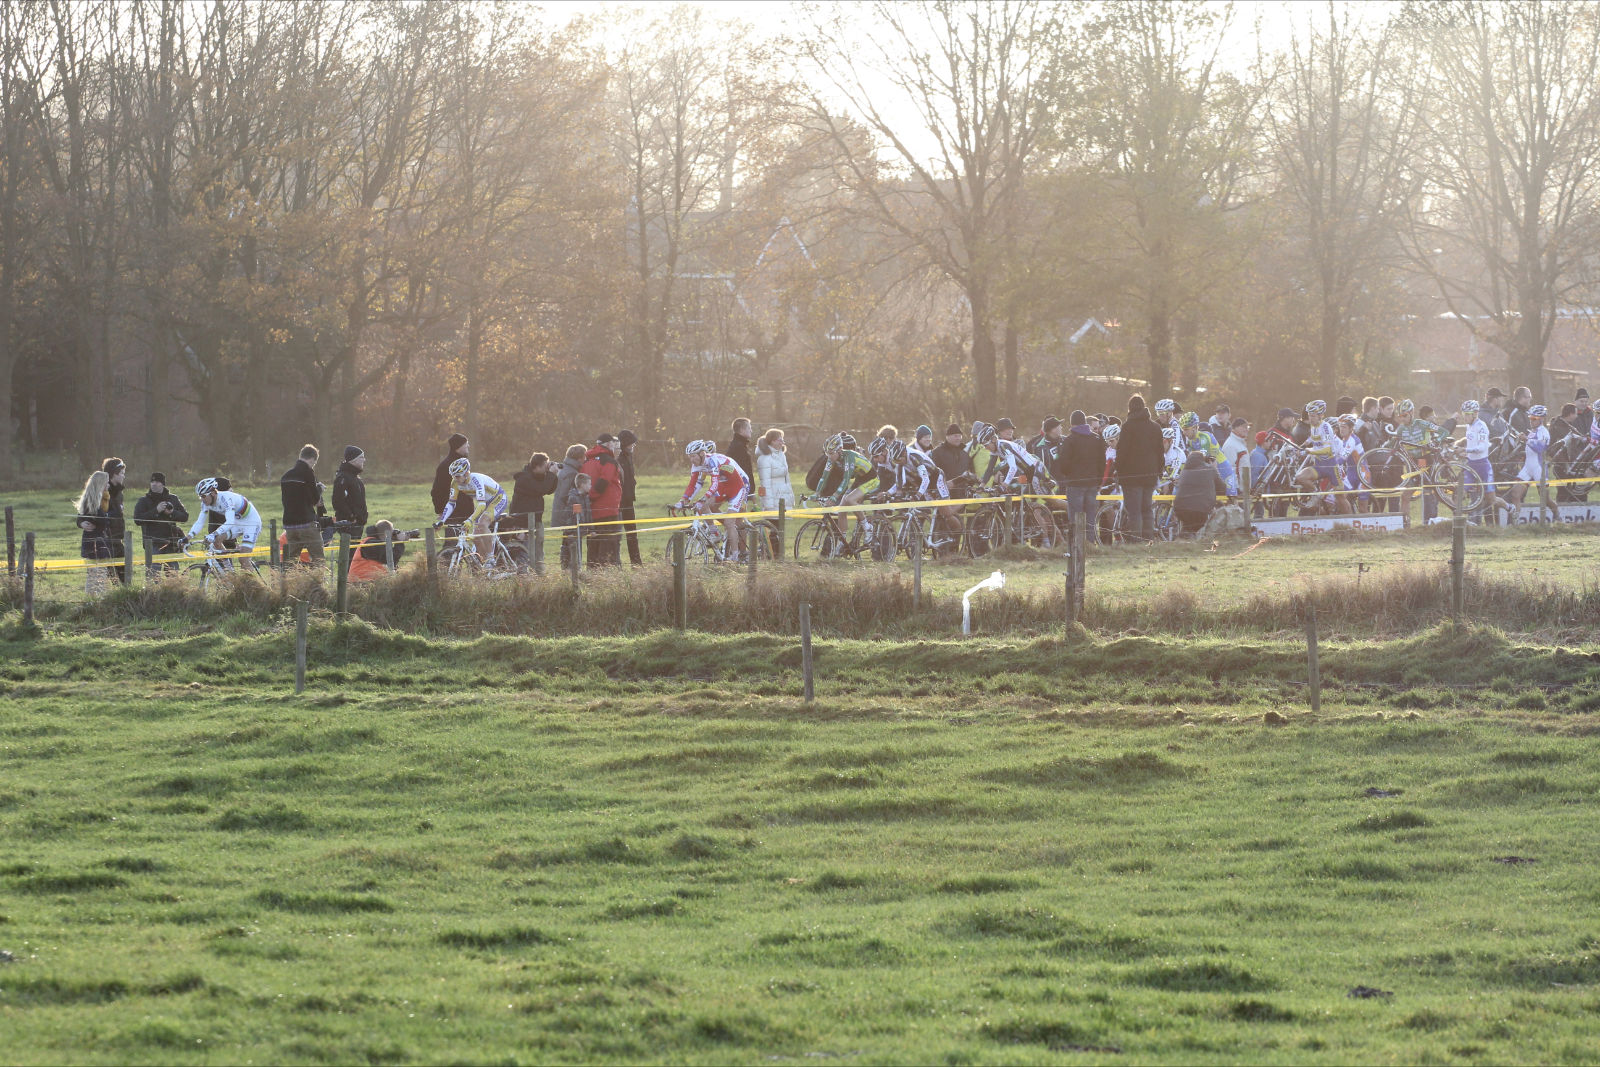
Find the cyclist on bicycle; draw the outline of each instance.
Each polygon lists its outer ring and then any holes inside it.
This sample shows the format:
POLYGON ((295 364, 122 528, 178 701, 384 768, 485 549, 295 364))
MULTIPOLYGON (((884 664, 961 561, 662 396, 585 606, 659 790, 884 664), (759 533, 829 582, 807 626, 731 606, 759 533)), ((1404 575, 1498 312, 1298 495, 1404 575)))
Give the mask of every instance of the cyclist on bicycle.
MULTIPOLYGON (((867 494, 868 485, 873 481, 874 466, 871 460, 856 450, 857 445, 854 436, 841 431, 829 437, 824 445, 825 465, 818 483, 817 501, 824 506, 848 506, 860 503, 867 494)), ((846 540, 844 526, 839 515, 831 514, 827 517, 834 534, 833 555, 841 554, 846 540)), ((870 543, 872 524, 862 517, 863 533, 870 543)))
MULTIPOLYGON (((1414 401, 1407 398, 1399 401, 1395 410, 1397 429, 1396 437, 1400 450, 1421 470, 1428 466, 1431 454, 1437 446, 1440 435, 1439 427, 1418 415, 1414 401)), ((1437 503, 1432 493, 1424 493, 1423 498, 1423 522, 1431 522, 1437 516, 1437 503)), ((1415 489, 1409 487, 1401 494, 1401 513, 1407 513, 1415 489)))
POLYGON ((1185 411, 1177 416, 1176 421, 1183 438, 1181 443, 1186 452, 1203 451, 1216 466, 1218 474, 1223 479, 1229 499, 1238 495, 1237 479, 1232 464, 1228 461, 1219 444, 1211 433, 1200 428, 1200 419, 1197 412, 1185 411))
POLYGON ((1184 446, 1182 434, 1176 423, 1171 423, 1162 430, 1164 445, 1164 456, 1162 481, 1170 482, 1176 479, 1187 461, 1188 451, 1184 446))
POLYGON ((1543 461, 1550 444, 1549 428, 1544 425, 1547 410, 1544 405, 1534 405, 1526 411, 1529 427, 1526 444, 1526 458, 1516 477, 1518 483, 1510 491, 1508 498, 1513 505, 1520 506, 1525 498, 1528 485, 1540 481, 1543 476, 1543 461))
MULTIPOLYGON (((188 534, 188 540, 194 540, 214 517, 218 520, 218 526, 202 538, 211 552, 220 552, 228 541, 236 541, 236 550, 242 553, 252 553, 261 530, 262 521, 258 511, 250 501, 240 494, 221 489, 217 478, 207 477, 196 484, 195 491, 203 506, 188 534)), ((229 560, 222 565, 232 564, 229 560)))
MULTIPOLYGON (((1360 477, 1360 463, 1365 450, 1357 430, 1358 417, 1351 412, 1340 415, 1334 422, 1335 437, 1332 443, 1332 458, 1337 475, 1335 487, 1349 491, 1361 490, 1360 477)), ((1364 513, 1367 511, 1370 494, 1363 490, 1354 495, 1357 509, 1364 513)), ((1351 511, 1351 496, 1339 496, 1336 501, 1338 513, 1347 513, 1351 511)))
MULTIPOLYGON (((1316 492, 1325 485, 1331 489, 1341 488, 1335 451, 1336 431, 1331 421, 1326 418, 1326 402, 1314 399, 1304 408, 1304 422, 1309 430, 1300 446, 1313 460, 1312 464, 1297 472, 1296 481, 1308 491, 1316 492)), ((1331 503, 1335 498, 1325 498, 1321 503, 1331 503)))
POLYGON ((451 480, 451 496, 435 523, 435 528, 450 525, 461 526, 463 538, 471 539, 479 558, 487 564, 493 565, 496 525, 508 510, 509 502, 504 489, 488 476, 471 472, 469 459, 462 457, 451 462, 447 469, 451 480), (482 534, 476 532, 479 517, 487 517, 482 534))
POLYGON ((718 513, 726 509, 728 516, 720 520, 723 527, 726 545, 735 546, 736 558, 742 559, 744 522, 736 516, 745 506, 751 487, 749 478, 734 459, 717 451, 715 441, 703 439, 689 442, 684 452, 690 463, 690 481, 676 507, 683 508, 693 506, 698 513, 718 513))

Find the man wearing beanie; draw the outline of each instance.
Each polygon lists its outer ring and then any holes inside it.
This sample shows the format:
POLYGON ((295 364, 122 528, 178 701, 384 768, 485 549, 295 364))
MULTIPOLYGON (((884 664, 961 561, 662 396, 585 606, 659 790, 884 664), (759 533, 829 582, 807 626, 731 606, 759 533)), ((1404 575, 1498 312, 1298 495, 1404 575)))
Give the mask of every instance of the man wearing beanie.
MULTIPOLYGON (((142 535, 142 541, 152 555, 177 553, 182 550, 182 530, 178 524, 189 521, 189 515, 181 500, 167 489, 165 473, 155 472, 150 475, 148 492, 136 502, 134 510, 135 522, 142 535)), ((151 565, 151 573, 176 570, 180 564, 174 562, 151 565)))
POLYGON ((366 463, 364 451, 356 445, 349 445, 344 449, 343 461, 337 471, 332 490, 332 498, 335 521, 342 524, 352 524, 363 528, 367 525, 368 513, 364 483, 360 476, 366 463))
POLYGON ((460 433, 454 433, 447 439, 447 454, 440 462, 437 468, 431 491, 431 498, 435 515, 442 515, 452 496, 452 478, 449 472, 449 467, 455 460, 469 455, 469 443, 467 437, 460 433))
POLYGON ((1589 436, 1593 425, 1594 415, 1588 389, 1580 387, 1576 393, 1574 401, 1577 411, 1573 424, 1576 432, 1585 436, 1589 436))

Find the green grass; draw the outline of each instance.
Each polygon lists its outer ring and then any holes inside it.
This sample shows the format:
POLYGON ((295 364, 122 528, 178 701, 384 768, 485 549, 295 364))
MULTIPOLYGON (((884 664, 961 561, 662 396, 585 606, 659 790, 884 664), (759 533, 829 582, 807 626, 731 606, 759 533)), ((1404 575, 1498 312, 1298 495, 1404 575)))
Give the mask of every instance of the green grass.
POLYGON ((287 635, 66 638, 1 630, 0 939, 0 1024, 7 1062, 942 1062, 1591 1062, 1600 977, 1592 840, 1600 773, 1590 706, 1600 648, 1525 645, 1500 633, 1437 628, 1394 643, 1328 642, 1323 713, 1305 711, 1293 645, 1131 637, 898 643, 830 640, 819 645, 819 702, 802 704, 788 638, 664 633, 635 638, 429 640, 350 624, 315 628, 310 691, 290 696, 287 635), (1475 691, 1397 681, 1423 661, 1475 691), (1551 684, 1545 709, 1517 705, 1533 681, 1551 684), (1359 985, 1393 995, 1353 999, 1359 985))

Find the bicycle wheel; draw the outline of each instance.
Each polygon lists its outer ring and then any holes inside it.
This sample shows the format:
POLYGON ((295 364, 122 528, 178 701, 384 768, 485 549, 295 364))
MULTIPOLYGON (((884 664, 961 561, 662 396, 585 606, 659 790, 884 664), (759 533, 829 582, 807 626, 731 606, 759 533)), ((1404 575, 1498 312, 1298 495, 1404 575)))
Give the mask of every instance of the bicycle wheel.
POLYGON ((1362 487, 1371 490, 1392 490, 1401 487, 1407 475, 1415 470, 1414 464, 1404 453, 1396 449, 1378 448, 1365 453, 1358 464, 1358 478, 1362 487))
POLYGON ((1022 542, 1034 548, 1042 550, 1051 548, 1060 542, 1061 537, 1048 507, 1025 505, 1023 511, 1023 519, 1022 542))
POLYGON ((1153 519, 1156 538, 1163 541, 1172 541, 1176 539, 1180 530, 1180 525, 1173 506, 1170 502, 1159 502, 1154 505, 1153 512, 1153 519))
POLYGON ((1103 545, 1120 545, 1124 543, 1124 522, 1125 512, 1121 503, 1116 501, 1106 501, 1101 504, 1096 514, 1095 528, 1097 533, 1096 540, 1103 545))
POLYGON ((873 525, 870 553, 874 562, 894 562, 901 549, 900 534, 903 521, 888 513, 880 513, 873 525))
POLYGON ((1428 476, 1431 490, 1438 501, 1451 510, 1474 510, 1482 504, 1486 488, 1479 474, 1469 467, 1442 460, 1431 469, 1428 476))
POLYGON ((1008 526, 1007 517, 1002 506, 991 504, 984 504, 971 518, 968 529, 968 538, 974 556, 981 556, 1003 547, 1008 541, 1008 526))
POLYGON ((796 561, 803 561, 809 559, 833 559, 836 539, 830 523, 825 519, 810 519, 801 525, 795 536, 793 544, 793 554, 796 561))

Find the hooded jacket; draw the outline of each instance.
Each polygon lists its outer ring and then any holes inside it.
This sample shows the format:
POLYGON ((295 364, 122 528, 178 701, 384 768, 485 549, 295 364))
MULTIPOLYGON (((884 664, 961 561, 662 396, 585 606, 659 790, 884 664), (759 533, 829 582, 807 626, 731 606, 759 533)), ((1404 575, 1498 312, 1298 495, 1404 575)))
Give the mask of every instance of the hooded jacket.
POLYGON ((342 523, 352 523, 363 527, 367 526, 368 512, 365 494, 365 487, 358 470, 348 462, 343 462, 337 470, 332 489, 332 498, 335 520, 342 523))
POLYGON ((1086 425, 1073 425, 1065 437, 1064 442, 1055 452, 1052 472, 1057 482, 1068 488, 1099 489, 1104 475, 1106 446, 1102 438, 1086 425))
POLYGON ((458 449, 452 448, 445 458, 438 464, 431 491, 431 498, 436 516, 443 513, 451 498, 453 480, 449 473, 449 465, 462 456, 458 449))
POLYGON ((513 476, 514 488, 510 509, 503 528, 527 529, 533 521, 543 521, 546 497, 558 489, 558 466, 550 463, 542 473, 534 472, 531 465, 527 465, 513 476))
POLYGON ((285 527, 303 526, 317 522, 319 514, 323 511, 320 486, 316 479, 313 468, 301 458, 282 476, 280 483, 283 522, 285 527))
POLYGON ((622 490, 621 480, 622 473, 615 457, 606 446, 596 445, 588 450, 580 471, 591 476, 590 503, 593 518, 597 521, 614 519, 621 506, 622 490))
POLYGON ((1137 488, 1153 488, 1164 467, 1165 443, 1161 432, 1145 409, 1130 414, 1122 424, 1117 446, 1115 465, 1116 477, 1121 484, 1137 488))
POLYGON ((1178 477, 1174 495, 1174 510, 1180 512, 1208 513, 1215 507, 1217 495, 1226 495, 1226 487, 1216 468, 1202 453, 1194 452, 1189 455, 1178 477))
POLYGON ((781 500, 789 507, 793 507, 796 502, 790 479, 786 451, 775 450, 763 439, 758 443, 756 460, 761 496, 761 507, 765 510, 775 509, 781 500))

